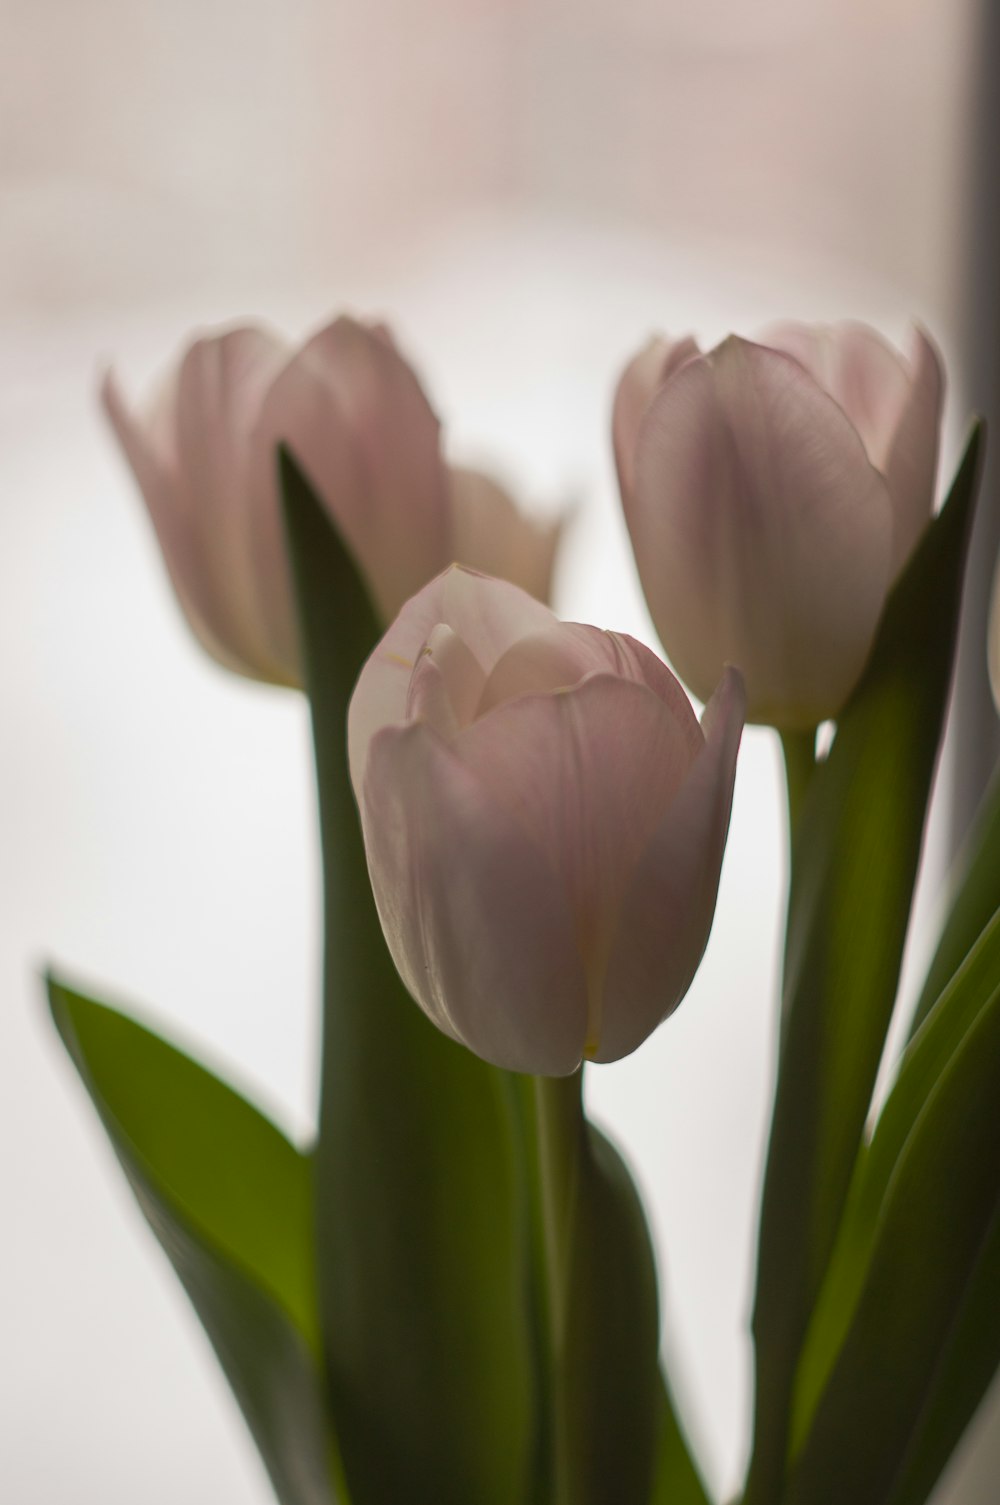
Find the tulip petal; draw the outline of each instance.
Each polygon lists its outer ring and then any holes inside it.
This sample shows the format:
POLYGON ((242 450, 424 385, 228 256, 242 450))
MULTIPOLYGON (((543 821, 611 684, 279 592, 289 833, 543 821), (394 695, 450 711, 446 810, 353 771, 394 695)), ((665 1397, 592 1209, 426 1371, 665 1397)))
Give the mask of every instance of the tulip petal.
POLYGON ((794 356, 844 411, 860 435, 870 462, 884 474, 896 429, 908 397, 910 381, 906 366, 897 351, 871 327, 847 321, 829 326, 808 326, 791 322, 771 327, 761 338, 761 343, 794 356))
MULTIPOLYGON (((568 899, 575 923, 577 944, 586 966, 593 1006, 587 1036, 594 1041, 600 1033, 599 999, 607 957, 633 867, 697 756, 691 749, 687 727, 646 686, 598 673, 562 694, 531 695, 507 701, 462 731, 452 747, 500 805, 515 817, 526 835, 544 854, 568 899)), ((695 727, 700 751, 704 741, 695 727)))
POLYGON ((453 467, 450 472, 452 550, 455 561, 482 573, 514 583, 541 601, 548 602, 556 552, 563 525, 562 518, 548 524, 537 521, 520 510, 506 492, 491 477, 474 470, 453 467))
POLYGON ((406 708, 406 721, 424 720, 444 739, 449 741, 475 717, 486 677, 476 659, 462 639, 447 624, 441 623, 433 629, 412 673, 408 689, 406 708))
POLYGON ((893 575, 900 573, 930 519, 934 503, 941 417, 944 399, 944 374, 938 352, 923 330, 918 328, 914 332, 909 392, 889 450, 886 476, 893 512, 893 575))
POLYGON ((410 679, 419 656, 435 627, 443 622, 462 639, 487 676, 503 653, 519 638, 550 625, 556 620, 549 610, 525 592, 504 581, 490 579, 460 566, 451 566, 407 602, 363 668, 348 713, 348 735, 351 775, 356 793, 360 794, 368 745, 376 730, 405 721, 410 679))
POLYGON ((591 625, 556 621, 540 632, 534 632, 518 640, 497 662, 482 689, 477 714, 482 715, 515 696, 570 688, 592 673, 609 674, 648 688, 667 706, 686 740, 692 759, 704 744, 694 712, 677 679, 657 655, 629 635, 604 630, 591 625))
POLYGON ((272 492, 265 506, 251 504, 250 438, 267 391, 287 356, 282 342, 264 330, 247 327, 194 341, 184 356, 178 375, 176 397, 176 437, 178 462, 186 491, 191 547, 199 552, 225 620, 225 641, 261 678, 286 683, 296 678, 288 576, 283 546, 276 551, 266 578, 261 579, 254 535, 277 505, 272 492))
POLYGON ((868 461, 857 432, 836 403, 788 356, 732 337, 708 357, 687 362, 656 395, 639 430, 635 493, 623 501, 645 595, 668 656, 693 691, 706 700, 728 663, 738 665, 746 679, 750 719, 806 728, 836 713, 861 672, 888 586, 892 528, 890 500, 884 481, 868 461))
POLYGON ((573 1071, 581 1060, 586 1014, 586 988, 569 909, 558 880, 540 852, 509 812, 494 800, 479 778, 425 724, 385 728, 372 739, 365 777, 363 803, 366 846, 372 886, 389 949, 407 988, 437 1026, 490 1062, 509 1070, 562 1076, 573 1071))
POLYGON ((261 419, 262 442, 286 441, 334 518, 369 583, 382 619, 388 623, 415 590, 446 566, 452 557, 446 476, 439 445, 439 424, 412 370, 389 339, 343 316, 316 334, 288 362, 270 391, 261 419))
POLYGON ((106 373, 101 386, 101 403, 142 493, 172 584, 187 621, 202 645, 217 661, 234 672, 258 678, 261 666, 235 652, 230 639, 230 622, 225 596, 212 569, 213 561, 205 557, 200 538, 190 523, 193 501, 177 470, 175 437, 171 429, 172 413, 167 402, 161 403, 151 424, 139 421, 125 402, 111 370, 106 373))
POLYGON ((701 353, 696 341, 690 335, 674 341, 661 337, 652 338, 627 365, 617 385, 612 412, 612 437, 619 482, 623 493, 634 486, 635 449, 642 418, 657 390, 685 361, 698 357, 701 353))
POLYGON ((594 1059, 603 1062, 616 1060, 632 1052, 680 1002, 691 983, 707 943, 713 918, 732 802, 737 755, 744 721, 745 697, 741 676, 731 668, 725 674, 703 715, 705 745, 637 863, 620 910, 620 920, 607 967, 603 1008, 604 1027, 594 1059))

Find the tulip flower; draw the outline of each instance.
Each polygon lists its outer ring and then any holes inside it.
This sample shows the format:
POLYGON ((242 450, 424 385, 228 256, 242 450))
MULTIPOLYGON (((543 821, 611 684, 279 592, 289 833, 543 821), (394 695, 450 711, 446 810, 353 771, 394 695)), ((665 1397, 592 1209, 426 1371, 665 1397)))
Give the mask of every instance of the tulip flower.
POLYGON ((677 679, 653 653, 629 637, 559 620, 523 590, 458 567, 444 573, 408 602, 362 670, 347 719, 351 775, 361 811, 371 882, 390 952, 409 991, 437 1026, 490 1062, 516 1071, 565 1076, 585 1058, 610 1062, 634 1050, 682 1000, 703 954, 714 912, 743 718, 743 688, 737 672, 725 673, 700 726, 677 679))
POLYGON ((746 683, 749 720, 805 731, 838 713, 863 671, 885 600, 932 514, 943 394, 942 366, 929 340, 917 330, 908 362, 863 325, 843 324, 828 329, 776 326, 759 344, 732 337, 704 356, 692 339, 654 342, 631 361, 621 378, 615 399, 613 433, 623 504, 646 600, 668 657, 690 688, 704 700, 727 662, 741 667, 746 683))
POLYGON ((499 571, 546 596, 560 527, 543 527, 522 516, 497 485, 468 471, 450 472, 442 459, 439 423, 415 375, 385 328, 340 317, 296 351, 264 328, 241 327, 195 340, 142 419, 128 408, 111 373, 104 379, 103 404, 146 502, 176 592, 190 624, 205 647, 228 668, 265 681, 296 685, 300 677, 295 616, 285 550, 275 456, 277 443, 286 442, 328 509, 366 580, 382 620, 389 623, 405 600, 456 558, 476 567, 499 571))

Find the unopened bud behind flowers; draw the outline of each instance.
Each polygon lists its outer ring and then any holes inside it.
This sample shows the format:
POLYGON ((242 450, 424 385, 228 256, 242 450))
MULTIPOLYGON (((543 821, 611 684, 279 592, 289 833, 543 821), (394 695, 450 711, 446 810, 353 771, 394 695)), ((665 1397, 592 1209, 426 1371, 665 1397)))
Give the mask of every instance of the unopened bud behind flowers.
POLYGON ((844 324, 825 329, 796 325, 777 326, 755 343, 732 337, 705 356, 692 339, 654 342, 632 360, 621 378, 614 405, 614 439, 624 510, 647 603, 668 656, 683 679, 704 700, 727 662, 745 673, 749 719, 791 730, 810 728, 838 713, 862 673, 888 592, 903 568, 933 509, 943 387, 939 357, 918 329, 908 363, 864 325, 844 324))
POLYGON ((659 658, 631 638, 559 620, 535 599, 506 583, 453 567, 408 602, 363 669, 349 711, 350 771, 361 810, 372 887, 392 957, 412 995, 440 1029, 497 1065, 518 1071, 561 1076, 572 1072, 584 1057, 610 1062, 634 1050, 675 1007, 689 987, 707 941, 713 917, 743 720, 742 682, 736 671, 726 671, 700 726, 680 685, 659 658))
POLYGON ((130 411, 110 373, 102 391, 106 410, 144 496, 179 600, 200 641, 224 665, 253 678, 294 685, 300 680, 296 628, 278 492, 276 445, 286 442, 336 523, 364 576, 383 620, 389 622, 406 599, 455 559, 508 577, 547 596, 559 528, 538 526, 520 513, 501 489, 474 472, 448 469, 441 456, 439 423, 412 369, 398 352, 388 330, 341 317, 295 351, 267 330, 247 326, 195 340, 144 418, 130 411))

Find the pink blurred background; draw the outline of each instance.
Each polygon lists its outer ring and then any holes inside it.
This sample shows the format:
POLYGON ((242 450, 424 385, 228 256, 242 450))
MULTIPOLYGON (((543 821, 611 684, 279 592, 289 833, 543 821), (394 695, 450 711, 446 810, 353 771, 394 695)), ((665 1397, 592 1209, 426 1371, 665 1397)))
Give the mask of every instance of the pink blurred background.
MULTIPOLYGON (((300 1134, 312 1123, 316 1027, 317 872, 306 712, 297 698, 229 680, 197 653, 173 605, 139 501, 94 407, 95 371, 109 357, 138 392, 196 324, 262 315, 299 335, 340 307, 388 315, 426 376, 459 456, 494 462, 540 508, 579 501, 556 598, 562 612, 652 637, 616 510, 607 433, 611 385, 628 351, 656 327, 712 338, 780 316, 866 318, 900 340, 914 316, 936 333, 953 369, 945 465, 953 464, 969 403, 990 403, 996 371, 973 337, 995 323, 996 295, 974 285, 993 233, 984 165, 993 116, 982 83, 995 28, 986 5, 915 0, 575 0, 341 0, 90 0, 0 0, 0 683, 0 1170, 4 1215, 0 1255, 0 1492, 23 1505, 267 1501, 267 1487, 206 1344, 128 1195, 43 1017, 34 970, 48 957, 110 996, 135 1001, 220 1062, 300 1134)), ((591 1073, 590 1102, 639 1168, 665 1269, 665 1342, 686 1373, 685 1405, 719 1499, 737 1488, 748 1442, 751 1241, 772 1066, 784 840, 776 752, 768 733, 747 735, 718 919, 705 964, 685 1008, 632 1060, 591 1073)), ((941 1489, 938 1505, 994 1501, 1000 1397, 994 1397, 941 1489)), ((944 766, 966 803, 986 761, 981 626, 970 624, 963 695, 969 735, 944 766)), ((950 828, 944 801, 935 823, 904 989, 910 992, 931 941, 950 828)))

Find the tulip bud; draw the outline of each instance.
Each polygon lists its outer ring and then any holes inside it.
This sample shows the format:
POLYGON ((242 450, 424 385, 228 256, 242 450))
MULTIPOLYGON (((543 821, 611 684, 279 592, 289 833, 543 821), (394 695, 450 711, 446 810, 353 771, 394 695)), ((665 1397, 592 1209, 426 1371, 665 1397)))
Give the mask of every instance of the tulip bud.
POLYGON ((825 330, 792 325, 774 328, 759 345, 732 337, 705 356, 691 340, 655 342, 631 361, 619 383, 612 422, 624 510, 647 603, 669 659, 692 690, 705 699, 727 662, 739 666, 746 679, 748 719, 790 730, 808 729, 837 714, 862 673, 886 598, 932 513, 943 393, 942 371, 935 349, 918 329, 909 364, 871 330, 845 323, 825 330))
POLYGON ((276 683, 297 684, 300 676, 295 616, 283 532, 275 453, 279 441, 287 444, 327 508, 366 580, 381 618, 390 622, 404 601, 457 557, 506 569, 525 586, 547 592, 558 531, 529 523, 497 487, 470 472, 450 473, 441 456, 439 423, 421 387, 386 329, 341 317, 295 351, 271 333, 247 326, 195 340, 144 419, 129 411, 110 372, 102 390, 104 406, 146 501, 177 596, 199 640, 220 662, 242 674, 276 683), (469 495, 470 488, 489 491, 485 502, 469 495))
POLYGON ((704 950, 713 918, 743 719, 743 686, 736 672, 726 672, 700 727, 676 679, 654 654, 629 637, 560 621, 542 605, 510 584, 453 567, 410 600, 362 670, 347 719, 351 774, 361 813, 373 891, 392 958, 412 995, 439 1028, 489 1061, 515 1071, 563 1076, 586 1058, 609 1062, 630 1053, 675 1008, 689 986, 704 950))

